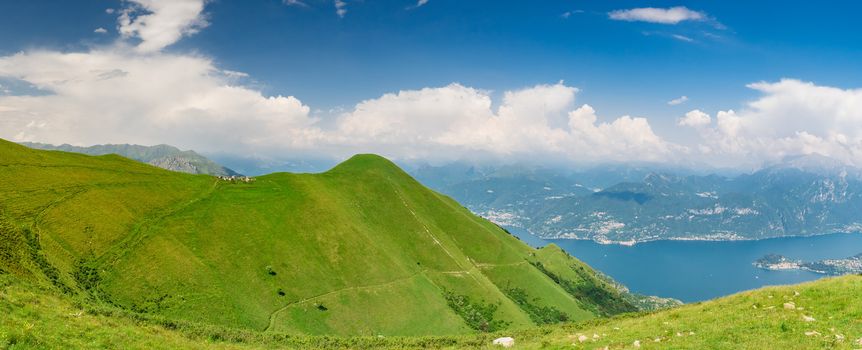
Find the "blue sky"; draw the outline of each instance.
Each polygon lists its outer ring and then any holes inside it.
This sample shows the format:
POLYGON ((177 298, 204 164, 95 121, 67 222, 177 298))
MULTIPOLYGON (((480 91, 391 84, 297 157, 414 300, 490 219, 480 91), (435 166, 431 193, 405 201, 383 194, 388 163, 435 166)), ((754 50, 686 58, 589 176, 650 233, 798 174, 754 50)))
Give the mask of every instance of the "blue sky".
MULTIPOLYGON (((219 69, 247 73, 239 84, 267 96, 294 96, 311 109, 310 115, 325 121, 339 118, 339 111, 353 111, 360 101, 377 99, 387 93, 444 87, 452 83, 487 92, 496 107, 502 103, 504 92, 560 82, 577 89, 573 108, 587 102, 598 114, 600 123, 625 115, 647 118, 653 131, 670 143, 691 143, 695 131, 679 128, 679 119, 696 108, 715 118, 720 111, 742 110, 765 94, 745 86, 760 81, 776 83, 785 77, 845 91, 858 87, 862 73, 857 62, 862 62, 862 21, 856 20, 862 5, 856 2, 839 2, 826 6, 813 2, 762 1, 754 2, 708 1, 481 1, 431 0, 418 7, 416 1, 344 1, 344 16, 338 16, 334 0, 307 0, 291 4, 278 0, 233 1, 217 0, 206 2, 198 17, 208 23, 159 49, 159 54, 204 57, 219 69), (667 24, 641 18, 613 19, 612 12, 648 8, 667 10, 677 7, 701 17, 667 24), (687 101, 673 106, 667 102, 686 95, 687 101)), ((31 1, 0 3, 0 55, 9 56, 22 51, 83 52, 124 43, 131 45, 144 37, 119 34, 118 13, 136 2, 98 1, 31 1), (104 28, 107 33, 95 33, 95 28, 104 28)), ((6 86, 16 86, 22 75, 6 79, 6 86)), ((145 8, 150 0, 145 0, 140 15, 158 7, 145 8)), ((847 159, 860 156, 851 152, 847 159)), ((788 135, 805 130, 790 130, 788 135)))

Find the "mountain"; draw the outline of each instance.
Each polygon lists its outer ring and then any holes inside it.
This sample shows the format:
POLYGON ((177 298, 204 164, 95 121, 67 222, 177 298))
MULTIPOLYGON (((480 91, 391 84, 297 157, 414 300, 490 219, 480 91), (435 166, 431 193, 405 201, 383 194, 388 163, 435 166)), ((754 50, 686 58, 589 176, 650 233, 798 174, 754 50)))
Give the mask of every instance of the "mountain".
MULTIPOLYGON (((862 231, 862 219, 858 214, 862 209, 862 171, 830 158, 818 155, 790 157, 753 173, 730 176, 694 174, 690 172, 652 169, 635 178, 636 172, 629 170, 622 173, 624 180, 602 188, 581 173, 550 172, 537 177, 536 172, 525 172, 503 176, 486 174, 478 179, 459 181, 436 180, 446 184, 441 190, 466 204, 471 210, 499 224, 524 228, 544 238, 577 238, 609 243, 632 243, 663 239, 703 239, 716 240, 757 239, 786 236, 862 231)), ((615 179, 611 168, 604 179, 615 179)))
POLYGON ((172 146, 166 145, 147 146, 124 144, 111 144, 82 147, 65 144, 59 146, 41 143, 33 143, 26 142, 20 143, 31 148, 46 150, 55 150, 93 155, 100 155, 115 154, 146 163, 168 170, 193 174, 207 174, 217 176, 231 176, 240 174, 190 150, 184 151, 172 146))
POLYGON ((95 156, 33 149, 0 140, 0 272, 74 299, 149 318, 281 334, 376 335, 445 335, 517 329, 543 324, 582 320, 637 310, 628 296, 585 265, 554 246, 534 250, 494 224, 476 216, 450 198, 425 188, 388 160, 374 155, 358 155, 321 174, 274 173, 246 182, 223 181, 213 177, 171 172, 114 155, 95 156))

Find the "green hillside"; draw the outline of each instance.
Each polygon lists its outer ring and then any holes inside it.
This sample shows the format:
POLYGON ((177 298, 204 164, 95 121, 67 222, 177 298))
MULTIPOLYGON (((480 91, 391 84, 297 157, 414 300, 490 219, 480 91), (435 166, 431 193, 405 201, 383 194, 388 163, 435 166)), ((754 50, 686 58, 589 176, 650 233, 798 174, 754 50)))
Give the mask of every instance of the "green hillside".
POLYGON ((0 140, 0 272, 90 304, 163 319, 279 334, 378 335, 446 335, 520 329, 546 324, 584 320, 636 309, 615 288, 597 279, 595 272, 555 247, 534 250, 490 222, 477 217, 451 199, 425 188, 387 160, 373 155, 359 155, 322 174, 270 174, 249 183, 218 180, 211 176, 171 172, 113 155, 92 157, 73 153, 40 151, 0 140))
POLYGON ((350 337, 296 336, 278 333, 234 329, 173 321, 107 308, 94 307, 66 296, 0 275, 0 341, 0 346, 19 349, 42 348, 70 348, 93 349, 112 348, 135 349, 261 349, 281 348, 302 349, 390 349, 441 348, 452 349, 475 348, 494 349, 492 339, 509 335, 515 339, 515 349, 635 349, 635 341, 640 342, 640 349, 862 349, 862 277, 856 275, 826 279, 795 286, 772 287, 705 302, 647 314, 633 314, 561 325, 544 326, 529 329, 465 335, 426 337, 350 337))

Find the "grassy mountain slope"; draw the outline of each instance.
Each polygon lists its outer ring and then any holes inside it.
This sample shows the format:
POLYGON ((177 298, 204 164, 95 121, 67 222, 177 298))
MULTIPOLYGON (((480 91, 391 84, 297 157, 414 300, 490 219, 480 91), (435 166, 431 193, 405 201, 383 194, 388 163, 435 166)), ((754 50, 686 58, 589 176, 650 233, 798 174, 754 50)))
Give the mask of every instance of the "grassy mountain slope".
POLYGON ((230 349, 298 348, 316 349, 335 348, 390 349, 430 348, 500 348, 491 345, 492 339, 502 336, 514 336, 517 349, 604 349, 635 349, 634 342, 639 341, 642 349, 814 349, 819 348, 854 349, 862 346, 862 302, 858 297, 862 291, 862 276, 855 275, 821 280, 794 286, 771 287, 714 300, 646 314, 633 314, 568 324, 540 327, 524 330, 442 337, 345 337, 295 336, 175 322, 104 308, 94 308, 85 303, 71 301, 68 296, 58 295, 56 291, 42 289, 0 275, 0 311, 6 317, 0 318, 0 347, 31 348, 148 348, 197 349, 203 348, 230 349), (794 309, 785 308, 785 303, 793 303, 794 309), (804 316, 811 317, 814 321, 806 321, 804 316))
MULTIPOLYGON (((477 217, 451 199, 426 189, 390 162, 376 155, 359 155, 322 174, 271 174, 250 183, 222 182, 210 176, 170 172, 113 155, 93 157, 70 153, 38 151, 0 140, 0 227, 5 240, 0 270, 96 303, 174 320, 290 334, 373 335, 437 335, 524 328, 539 324, 588 319, 604 313, 607 305, 626 301, 590 299, 569 290, 531 263, 538 253, 495 225, 477 217)), ((600 283, 594 287, 614 292, 600 283)))
POLYGON ((124 144, 115 144, 97 145, 86 147, 73 146, 68 144, 58 145, 26 142, 22 145, 37 149, 46 150, 55 150, 93 155, 101 155, 116 154, 169 170, 195 174, 205 174, 219 176, 239 175, 235 171, 219 164, 191 150, 183 151, 173 146, 163 145, 148 146, 124 144))

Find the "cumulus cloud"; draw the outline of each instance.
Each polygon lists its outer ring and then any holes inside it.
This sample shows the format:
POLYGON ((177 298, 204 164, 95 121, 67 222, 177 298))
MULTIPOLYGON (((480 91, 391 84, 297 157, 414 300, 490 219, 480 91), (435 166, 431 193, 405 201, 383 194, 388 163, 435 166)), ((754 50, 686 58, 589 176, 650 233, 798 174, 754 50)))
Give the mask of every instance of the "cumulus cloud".
POLYGON ((573 110, 577 89, 558 83, 505 92, 498 108, 493 108, 493 100, 489 92, 454 84, 443 87, 404 91, 359 103, 354 110, 341 116, 336 134, 344 140, 351 140, 360 148, 401 157, 432 158, 440 154, 471 153, 519 158, 543 156, 559 160, 590 161, 603 160, 655 160, 669 157, 675 147, 654 134, 646 119, 624 116, 610 122, 599 122, 594 110, 588 104, 573 110))
POLYGON ((170 142, 203 150, 217 150, 234 147, 247 149, 257 146, 299 147, 313 137, 315 120, 309 116, 309 108, 292 96, 263 96, 260 92, 240 86, 231 85, 226 75, 215 67, 208 58, 168 54, 140 55, 115 48, 83 53, 63 53, 46 51, 21 53, 0 58, 0 76, 22 80, 47 93, 42 95, 0 96, 0 129, 4 130, 2 137, 16 140, 82 144, 105 143, 135 143, 150 144, 170 142))
POLYGON ((704 149, 708 149, 708 153, 725 160, 740 159, 755 163, 762 161, 773 161, 789 155, 819 153, 862 167, 862 89, 844 89, 818 85, 793 79, 784 79, 777 82, 759 82, 747 86, 761 93, 761 97, 749 103, 741 111, 727 110, 717 112, 715 126, 700 129, 704 149))
POLYGON ((705 13, 691 10, 683 6, 679 6, 668 8, 654 8, 650 7, 644 8, 637 8, 611 11, 608 15, 610 19, 624 21, 638 21, 665 24, 677 24, 684 21, 703 21, 709 18, 705 13))
POLYGON ((100 27, 96 29, 95 28, 94 33, 103 34, 107 33, 107 30, 104 28, 100 27))
POLYGON ((209 24, 202 14, 205 4, 205 0, 129 0, 127 7, 121 10, 121 14, 118 20, 118 30, 124 38, 133 38, 141 40, 135 48, 140 52, 148 53, 158 51, 180 40, 183 36, 192 35, 209 24))
POLYGON ((688 101, 689 98, 687 96, 683 95, 678 98, 668 101, 667 104, 670 105, 674 106, 675 105, 679 105, 684 103, 688 101))
POLYGON ((684 117, 678 120, 678 125, 682 126, 699 127, 711 124, 711 117, 707 114, 699 110, 693 110, 686 113, 684 117))

